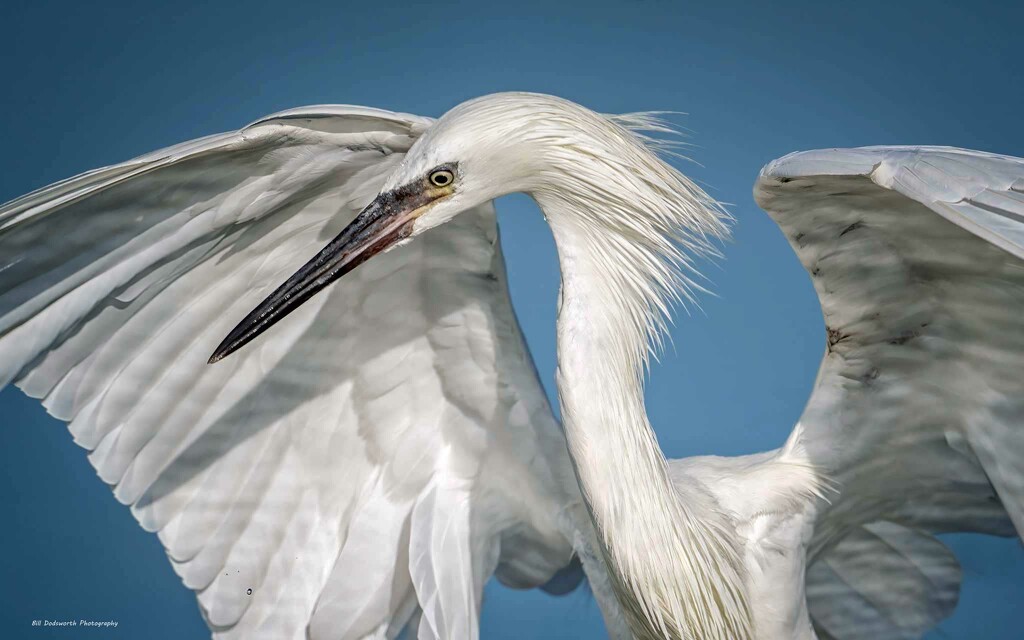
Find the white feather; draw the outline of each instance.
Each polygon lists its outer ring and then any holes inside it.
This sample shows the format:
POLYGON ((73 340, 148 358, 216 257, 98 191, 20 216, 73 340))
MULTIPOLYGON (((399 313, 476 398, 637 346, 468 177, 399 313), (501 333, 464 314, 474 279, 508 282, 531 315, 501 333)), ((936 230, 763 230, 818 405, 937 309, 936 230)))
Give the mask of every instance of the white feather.
POLYGON ((442 637, 475 635, 483 583, 505 561, 521 587, 539 586, 570 561, 574 545, 594 538, 573 481, 563 439, 534 373, 509 304, 492 206, 484 204, 447 227, 376 259, 275 327, 275 335, 212 367, 205 359, 234 323, 348 223, 377 191, 431 120, 361 107, 321 106, 275 114, 236 133, 208 137, 60 183, 0 207, 0 381, 13 380, 65 421, 103 478, 148 530, 157 532, 185 585, 195 590, 214 635, 225 638, 393 637, 422 607, 424 624, 442 637))

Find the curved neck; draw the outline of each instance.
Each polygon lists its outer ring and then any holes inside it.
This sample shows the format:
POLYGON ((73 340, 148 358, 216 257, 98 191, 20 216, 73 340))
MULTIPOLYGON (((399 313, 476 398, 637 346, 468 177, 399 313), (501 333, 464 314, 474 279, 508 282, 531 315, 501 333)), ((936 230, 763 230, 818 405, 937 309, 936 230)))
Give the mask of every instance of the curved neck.
POLYGON ((750 618, 743 594, 742 565, 729 521, 698 488, 684 496, 670 483, 666 462, 646 416, 643 395, 643 354, 648 339, 636 319, 659 301, 636 299, 644 287, 622 287, 617 284, 644 278, 644 264, 615 250, 630 240, 594 224, 578 209, 580 200, 552 194, 534 194, 551 226, 558 249, 562 278, 558 318, 558 390, 568 445, 586 502, 598 532, 615 590, 634 634, 640 638, 725 638, 740 640, 750 637, 750 618))

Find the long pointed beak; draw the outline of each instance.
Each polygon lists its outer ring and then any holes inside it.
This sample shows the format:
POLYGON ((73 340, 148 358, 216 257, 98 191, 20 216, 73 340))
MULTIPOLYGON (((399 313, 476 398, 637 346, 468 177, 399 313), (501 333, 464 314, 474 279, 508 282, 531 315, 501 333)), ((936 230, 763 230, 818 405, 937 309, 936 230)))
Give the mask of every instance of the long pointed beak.
POLYGON ((410 235, 419 210, 401 211, 394 191, 378 196, 333 240, 243 319, 220 344, 208 360, 210 364, 216 363, 254 339, 330 284, 372 257, 410 235))

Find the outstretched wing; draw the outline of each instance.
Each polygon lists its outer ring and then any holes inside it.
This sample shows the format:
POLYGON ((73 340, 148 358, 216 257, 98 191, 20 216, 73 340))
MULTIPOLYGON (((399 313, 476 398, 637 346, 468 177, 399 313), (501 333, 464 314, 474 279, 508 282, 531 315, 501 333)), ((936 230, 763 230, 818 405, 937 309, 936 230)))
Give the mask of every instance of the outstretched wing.
POLYGON ((964 530, 999 535, 1024 534, 1024 211, 1024 159, 949 148, 881 147, 796 153, 765 166, 755 187, 755 198, 783 230, 813 280, 827 325, 827 349, 815 388, 800 421, 810 461, 833 480, 838 491, 829 504, 819 505, 808 578, 809 607, 824 638, 916 638, 953 609, 960 575, 931 533, 964 530), (834 597, 845 589, 850 597, 834 597))
POLYGON ((52 185, 0 207, 0 386, 12 381, 67 423, 102 478, 148 531, 157 532, 184 583, 196 592, 205 617, 217 638, 392 638, 412 621, 421 638, 476 638, 482 585, 493 573, 517 588, 542 585, 572 559, 570 514, 579 504, 563 438, 545 399, 510 307, 493 209, 489 204, 370 262, 291 315, 268 336, 213 367, 205 360, 234 324, 348 223, 371 198, 430 120, 409 115, 349 106, 323 106, 278 113, 236 132, 197 140, 52 185))

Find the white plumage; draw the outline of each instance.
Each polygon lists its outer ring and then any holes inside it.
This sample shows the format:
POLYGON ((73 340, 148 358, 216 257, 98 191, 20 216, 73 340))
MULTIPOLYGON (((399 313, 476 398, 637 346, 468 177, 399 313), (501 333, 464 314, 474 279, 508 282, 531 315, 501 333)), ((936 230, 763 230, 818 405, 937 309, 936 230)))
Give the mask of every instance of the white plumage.
POLYGON ((783 228, 815 282, 830 331, 821 373, 801 421, 782 449, 752 456, 665 461, 643 411, 643 373, 673 301, 695 290, 689 262, 726 232, 724 213, 701 190, 660 159, 636 129, 659 127, 649 116, 605 117, 548 95, 500 94, 462 104, 438 121, 356 107, 310 107, 271 116, 238 132, 196 141, 50 186, 0 208, 0 382, 13 381, 64 420, 115 493, 162 542, 218 637, 391 638, 409 624, 420 638, 475 638, 482 583, 492 574, 515 586, 573 585, 572 551, 582 560, 613 637, 734 638, 914 638, 948 614, 957 599, 959 566, 932 533, 962 530, 1012 536, 1024 528, 1024 432, 1019 426, 1024 336, 1015 320, 1022 296, 1024 161, 953 149, 885 148, 795 154, 766 166, 754 190, 758 201, 783 228), (565 436, 552 417, 511 311, 490 200, 516 190, 533 195, 552 227, 562 268, 558 380, 565 436), (263 302, 219 348, 215 366, 204 361, 227 331, 263 298, 263 302), (270 292, 337 235, 337 239, 275 293, 270 292), (383 247, 391 249, 309 297, 383 247), (454 177, 450 185, 430 182, 438 169, 454 177), (295 309, 266 335, 244 343, 295 309))
POLYGON ((541 585, 570 560, 574 516, 583 515, 562 438, 537 380, 509 305, 492 207, 483 205, 442 230, 381 257, 290 318, 273 339, 214 367, 205 358, 232 325, 369 201, 430 120, 357 107, 315 107, 272 116, 240 131, 165 150, 50 187, 6 205, 0 214, 0 380, 15 382, 68 424, 100 474, 148 531, 157 531, 185 585, 196 590, 206 619, 222 638, 306 638, 348 638, 393 636, 415 613, 423 637, 474 637, 482 584, 492 573, 520 587, 541 585))

